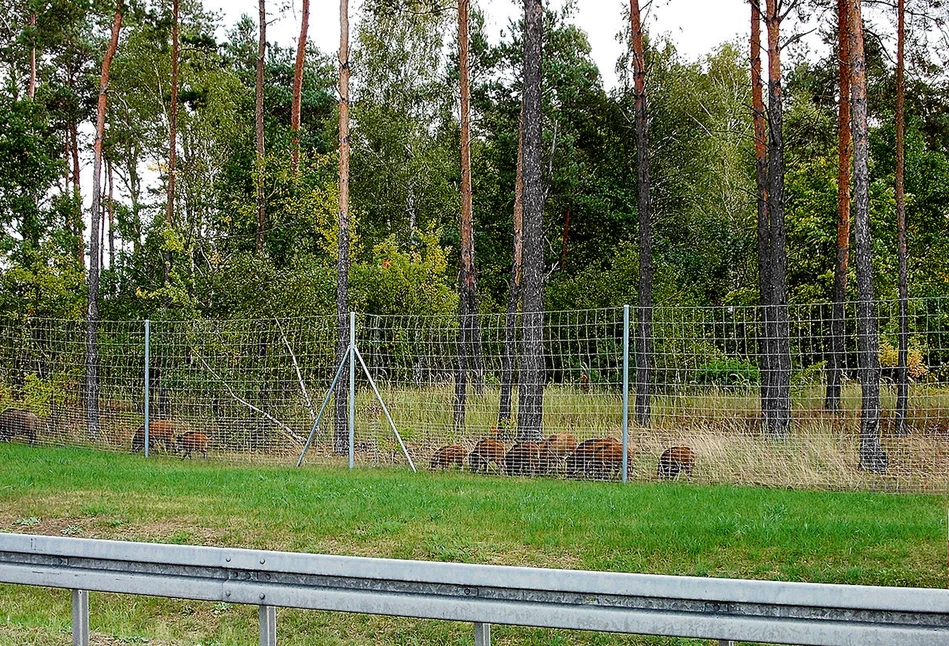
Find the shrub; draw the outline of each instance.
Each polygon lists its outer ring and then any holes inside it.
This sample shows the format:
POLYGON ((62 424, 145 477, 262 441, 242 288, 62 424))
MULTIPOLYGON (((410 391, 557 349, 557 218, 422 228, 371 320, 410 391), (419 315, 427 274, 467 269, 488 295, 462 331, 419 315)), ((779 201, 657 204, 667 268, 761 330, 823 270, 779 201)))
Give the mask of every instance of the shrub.
POLYGON ((695 382, 701 385, 716 386, 731 389, 740 389, 747 388, 760 383, 760 373, 757 367, 749 362, 734 358, 722 358, 712 360, 697 368, 695 382))

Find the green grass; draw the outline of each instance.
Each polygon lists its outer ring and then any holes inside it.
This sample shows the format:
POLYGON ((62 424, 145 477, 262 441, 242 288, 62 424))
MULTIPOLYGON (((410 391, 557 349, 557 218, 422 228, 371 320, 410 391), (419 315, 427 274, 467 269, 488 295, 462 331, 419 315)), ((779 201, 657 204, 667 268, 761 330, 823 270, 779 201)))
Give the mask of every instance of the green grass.
MULTIPOLYGON (((819 492, 664 483, 627 485, 540 479, 531 480, 384 469, 350 471, 312 468, 237 466, 66 449, 1 444, 0 453, 0 531, 258 548, 400 558, 670 574, 929 587, 946 587, 946 496, 819 492)), ((103 635, 98 643, 202 644, 256 644, 256 609, 237 606, 109 595, 93 595, 92 629, 103 635)), ((313 612, 279 611, 278 625, 282 644, 471 644, 470 625, 313 612)), ((68 644, 69 593, 0 585, 0 644, 68 644)), ((497 626, 495 644, 667 644, 691 642, 497 626)))

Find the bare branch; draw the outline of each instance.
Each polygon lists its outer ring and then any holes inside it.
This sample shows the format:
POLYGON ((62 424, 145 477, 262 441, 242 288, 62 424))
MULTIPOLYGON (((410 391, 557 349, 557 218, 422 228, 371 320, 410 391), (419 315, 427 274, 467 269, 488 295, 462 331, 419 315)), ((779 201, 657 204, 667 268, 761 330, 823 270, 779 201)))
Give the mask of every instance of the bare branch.
POLYGON ((226 381, 215 371, 209 365, 202 356, 196 354, 194 355, 200 361, 207 371, 211 373, 227 390, 233 399, 265 417, 282 429, 288 437, 299 443, 304 443, 305 439, 293 432, 288 426, 265 411, 250 403, 238 396, 226 381))
POLYGON ((307 390, 297 361, 294 353, 284 332, 279 320, 275 318, 275 322, 280 333, 283 341, 289 353, 293 363, 300 387, 308 408, 310 412, 311 418, 315 420, 315 411, 310 397, 307 390))

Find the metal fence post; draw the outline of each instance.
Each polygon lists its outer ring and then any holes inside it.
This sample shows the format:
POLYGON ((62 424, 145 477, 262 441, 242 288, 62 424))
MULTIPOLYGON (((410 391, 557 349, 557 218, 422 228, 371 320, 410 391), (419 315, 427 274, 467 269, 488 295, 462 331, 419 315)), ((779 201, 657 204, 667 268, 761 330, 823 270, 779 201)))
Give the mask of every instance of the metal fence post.
POLYGON ((276 623, 276 610, 274 606, 261 605, 259 608, 259 618, 260 646, 276 646, 277 642, 276 623))
POLYGON ((84 590, 72 589, 72 642, 73 646, 89 646, 89 608, 88 591, 84 590))
POLYGON ((491 624, 488 623, 474 622, 474 640, 475 646, 490 646, 491 642, 491 624))
POLYGON ((622 461, 622 480, 624 483, 628 482, 628 430, 629 408, 629 348, 630 326, 630 309, 629 305, 624 305, 623 310, 623 351, 622 374, 623 383, 622 386, 622 448, 623 452, 622 461))
POLYGON ((354 468, 354 436, 355 414, 355 344, 356 340, 355 329, 355 312, 350 312, 350 335, 349 358, 350 364, 349 387, 349 463, 350 470, 354 468))
POLYGON ((145 319, 145 371, 144 376, 145 380, 144 387, 144 454, 147 459, 149 455, 150 409, 150 320, 145 319))

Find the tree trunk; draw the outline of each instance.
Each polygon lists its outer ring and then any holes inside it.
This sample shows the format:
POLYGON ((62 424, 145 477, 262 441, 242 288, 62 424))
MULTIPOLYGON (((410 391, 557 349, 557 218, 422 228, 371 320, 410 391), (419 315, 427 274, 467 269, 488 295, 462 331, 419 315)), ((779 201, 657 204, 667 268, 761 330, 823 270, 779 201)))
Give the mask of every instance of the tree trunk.
MULTIPOLYGON (((166 225, 170 230, 173 226, 175 207, 176 152, 177 144, 178 85, 179 51, 179 18, 180 0, 173 0, 172 34, 171 71, 171 82, 169 120, 169 156, 166 213, 166 225)), ((170 290, 170 276, 172 264, 172 251, 166 248, 165 255, 163 283, 166 291, 164 302, 166 308, 171 305, 170 295, 167 290, 170 290)))
MULTIPOLYGON (((349 269, 349 161, 350 153, 349 130, 349 37, 348 0, 340 0, 339 103, 339 185, 338 244, 337 304, 338 332, 336 351, 336 367, 342 362, 349 346, 348 287, 349 269)), ((348 435, 347 414, 348 384, 341 380, 336 389, 335 410, 334 452, 340 454, 348 452, 348 435)))
POLYGON ((872 253, 869 223, 868 135, 865 55, 861 0, 851 0, 850 18, 851 100, 852 126, 854 145, 854 190, 855 258, 858 296, 857 309, 858 362, 862 388, 860 438, 860 468, 873 473, 884 473, 887 469, 888 459, 880 444, 879 433, 880 409, 880 379, 879 344, 872 279, 872 253))
POLYGON ((518 437, 519 441, 540 440, 543 435, 543 402, 545 375, 543 327, 544 313, 544 235, 543 231, 544 191, 542 180, 542 72, 543 16, 542 0, 524 0, 525 18, 523 90, 523 222, 522 331, 518 417, 518 437))
POLYGON ((302 87, 309 18, 310 0, 302 0, 301 23, 300 35, 298 40, 294 71, 294 77, 291 116, 291 127, 293 135, 292 146, 292 169, 295 175, 299 172, 300 143, 299 134, 301 122, 302 87))
POLYGON ((897 395, 894 430, 898 436, 908 433, 907 420, 908 398, 908 358, 909 352, 908 303, 907 231, 904 187, 905 165, 905 60, 904 52, 905 32, 905 0, 898 0, 898 22, 896 87, 896 152, 895 191, 898 239, 899 321, 897 376, 897 395))
POLYGON ((477 287, 473 226, 471 160, 469 62, 469 0, 458 0, 458 32, 459 54, 460 96, 461 205, 460 233, 461 243, 458 281, 459 287, 459 333, 454 415, 454 429, 459 430, 464 426, 466 390, 469 371, 476 390, 483 391, 484 381, 480 342, 480 328, 478 320, 477 287))
POLYGON ((770 232, 768 212, 768 159, 767 140, 760 47, 762 18, 758 0, 751 0, 751 35, 750 39, 751 59, 752 100, 757 193, 757 251, 758 257, 760 310, 759 335, 759 369, 761 377, 760 405, 763 417, 769 420, 773 405, 773 345, 770 333, 773 296, 771 291, 770 232))
POLYGON ((520 301, 523 246, 523 184, 522 177, 523 155, 523 115, 519 124, 519 136, 517 156, 513 216, 513 261, 508 303, 505 319, 504 353, 502 359, 502 367, 498 419, 498 428, 510 425, 512 414, 511 401, 514 382, 517 340, 517 323, 518 305, 520 301))
POLYGON ((264 233, 266 221, 266 210, 264 184, 265 147, 264 136, 264 70, 266 51, 266 0, 259 0, 259 32, 258 49, 256 61, 255 118, 255 136, 257 177, 256 186, 256 196, 258 220, 257 225, 256 246, 257 252, 262 252, 264 247, 264 233))
POLYGON ((101 195, 99 210, 100 227, 99 232, 99 268, 100 273, 105 266, 106 230, 106 223, 108 203, 107 184, 105 176, 105 168, 100 168, 102 177, 100 181, 101 195))
POLYGON ((97 345, 99 280, 100 264, 100 197, 101 191, 100 182, 102 167, 102 153, 110 67, 117 47, 122 20, 123 0, 118 0, 111 31, 111 35, 102 63, 98 96, 96 126, 94 146, 94 158, 89 258, 87 329, 85 362, 86 376, 86 411, 87 435, 90 440, 97 441, 100 435, 99 410, 98 350, 97 345))
POLYGON ((84 234, 84 224, 82 215, 81 173, 78 138, 78 123, 72 119, 69 126, 70 149, 73 170, 72 177, 74 205, 70 212, 73 219, 70 227, 75 236, 75 254, 81 268, 86 270, 85 247, 83 242, 84 234))
MULTIPOLYGON (((64 131, 64 162, 63 169, 64 173, 63 178, 64 182, 63 189, 64 194, 68 192, 70 180, 70 169, 69 160, 71 157, 70 134, 70 130, 67 124, 64 131)), ((66 221, 67 229, 69 224, 66 221)))
POLYGON ((649 184, 648 124, 645 83, 645 66, 642 23, 640 17, 639 0, 630 0, 630 7, 634 80, 639 226, 639 280, 637 316, 635 403, 635 419, 638 424, 645 426, 650 422, 651 395, 652 297, 653 267, 652 262, 652 227, 649 184))
POLYGON ((768 84, 769 99, 767 108, 769 132, 768 151, 768 214, 770 257, 770 303, 765 307, 771 311, 768 317, 771 326, 768 334, 772 344, 772 361, 771 405, 765 413, 767 432, 773 438, 782 439, 788 436, 790 428, 790 382, 791 372, 789 327, 786 278, 787 257, 786 252, 786 232, 784 216, 784 189, 783 106, 780 29, 781 17, 779 0, 768 0, 766 17, 769 67, 768 84))
POLYGON ((827 385, 824 408, 835 413, 840 411, 841 385, 846 348, 845 302, 847 289, 850 239, 850 171, 852 146, 850 120, 850 82, 849 23, 849 0, 838 0, 838 21, 839 93, 838 116, 838 208, 837 251, 834 280, 833 304, 831 324, 830 353, 828 359, 827 385))

